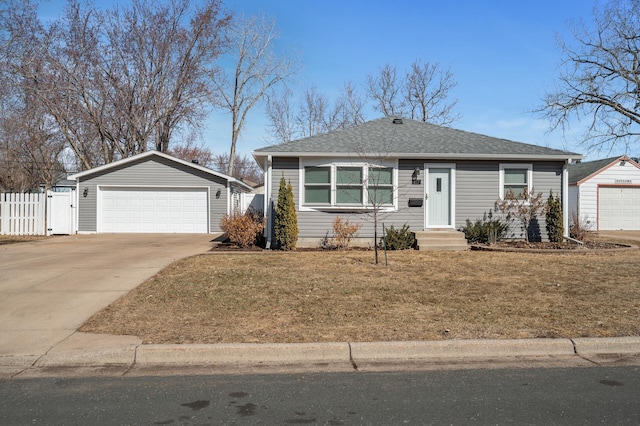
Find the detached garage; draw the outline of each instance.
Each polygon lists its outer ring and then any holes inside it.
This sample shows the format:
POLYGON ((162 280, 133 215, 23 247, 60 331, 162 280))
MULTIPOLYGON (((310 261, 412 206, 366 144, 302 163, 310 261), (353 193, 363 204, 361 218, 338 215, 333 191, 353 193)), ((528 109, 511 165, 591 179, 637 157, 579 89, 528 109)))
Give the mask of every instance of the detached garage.
POLYGON ((196 164, 187 162, 157 151, 149 151, 138 155, 79 173, 69 177, 76 181, 78 198, 77 203, 77 233, 205 233, 220 232, 220 219, 239 206, 240 194, 251 191, 251 187, 236 179, 196 164))
POLYGON ((569 203, 570 211, 576 214, 582 224, 587 226, 594 230, 640 230, 640 165, 635 161, 625 156, 595 161, 575 164, 569 166, 569 203))

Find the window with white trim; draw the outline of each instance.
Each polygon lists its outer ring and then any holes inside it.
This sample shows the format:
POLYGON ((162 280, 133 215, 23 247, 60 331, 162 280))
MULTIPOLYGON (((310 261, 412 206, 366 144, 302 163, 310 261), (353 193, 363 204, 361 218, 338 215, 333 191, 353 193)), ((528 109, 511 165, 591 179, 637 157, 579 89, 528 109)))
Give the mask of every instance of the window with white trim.
POLYGON ((331 205, 331 167, 305 167, 304 174, 305 189, 304 191, 305 203, 317 205, 331 205))
POLYGON ((532 164, 500 164, 500 198, 503 199, 510 189, 511 189, 518 199, 525 199, 525 192, 530 193, 532 186, 532 164))
POLYGON ((393 205, 394 188, 393 175, 393 168, 385 167, 368 167, 368 201, 370 205, 393 205))
POLYGON ((395 183, 397 174, 395 167, 388 167, 387 165, 377 166, 361 163, 343 162, 345 163, 337 163, 313 165, 304 165, 301 174, 301 188, 303 195, 302 205, 307 207, 330 208, 360 208, 365 209, 373 207, 393 208, 395 204, 395 183))

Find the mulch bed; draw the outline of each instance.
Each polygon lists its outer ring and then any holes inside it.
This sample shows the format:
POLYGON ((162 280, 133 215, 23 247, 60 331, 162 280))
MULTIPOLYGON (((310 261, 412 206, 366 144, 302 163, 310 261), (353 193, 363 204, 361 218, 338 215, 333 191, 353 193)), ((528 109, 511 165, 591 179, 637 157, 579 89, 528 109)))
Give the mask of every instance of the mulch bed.
POLYGON ((582 253, 596 251, 608 251, 631 250, 637 249, 636 246, 603 241, 586 241, 581 245, 567 241, 561 243, 543 242, 508 241, 502 241, 492 244, 472 244, 470 249, 475 250, 500 251, 523 251, 544 253, 549 252, 555 253, 560 252, 567 252, 582 253))

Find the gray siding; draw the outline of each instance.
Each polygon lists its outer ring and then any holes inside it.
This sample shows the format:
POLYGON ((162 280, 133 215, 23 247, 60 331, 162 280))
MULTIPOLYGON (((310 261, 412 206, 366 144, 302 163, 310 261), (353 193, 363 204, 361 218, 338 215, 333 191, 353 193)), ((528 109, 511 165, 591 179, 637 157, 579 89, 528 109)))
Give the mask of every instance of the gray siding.
MULTIPOLYGON (((497 211, 495 205, 500 193, 499 180, 499 162, 481 162, 469 161, 457 163, 456 212, 456 229, 462 227, 468 218, 472 221, 485 218, 490 214, 500 216, 502 214, 497 211)), ((533 188, 537 192, 543 192, 543 201, 547 199, 550 189, 557 195, 561 194, 562 186, 562 162, 549 162, 539 163, 533 162, 533 188)), ((543 239, 547 238, 545 218, 543 216, 538 218, 539 230, 543 239)), ((522 232, 514 227, 512 231, 516 234, 519 238, 522 232)), ((523 164, 532 164, 531 162, 523 162, 523 164)))
POLYGON ((220 221, 227 212, 227 180, 160 157, 148 157, 138 161, 135 161, 81 178, 80 182, 78 232, 97 232, 97 185, 107 186, 111 185, 135 187, 153 186, 160 187, 210 187, 209 209, 210 213, 210 232, 220 232, 220 221), (88 188, 88 197, 83 197, 83 188, 88 188), (220 189, 220 197, 216 199, 216 193, 220 189))
MULTIPOLYGON (((495 203, 499 196, 499 161, 481 161, 417 160, 400 160, 398 164, 398 211, 391 213, 379 213, 378 221, 388 226, 402 227, 406 222, 413 231, 424 230, 424 207, 408 207, 409 199, 414 198, 423 199, 425 182, 424 171, 424 163, 456 163, 456 183, 455 228, 460 229, 468 219, 472 220, 481 219, 491 214, 496 215, 495 203), (420 167, 420 184, 414 186, 411 181, 414 167, 420 167)), ((273 158, 273 167, 272 197, 274 205, 277 201, 280 178, 284 176, 286 181, 291 182, 298 210, 299 238, 321 238, 327 235, 332 236, 332 221, 338 216, 352 223, 362 224, 358 237, 369 238, 373 237, 373 218, 371 213, 340 211, 300 211, 298 203, 300 199, 299 188, 299 162, 297 158, 273 158)), ((525 164, 533 164, 533 185, 535 190, 543 193, 545 201, 550 189, 556 194, 561 194, 563 162, 521 162, 525 164)), ((542 237, 546 239, 544 216, 538 219, 542 237)), ((518 162, 504 161, 511 164, 518 162)), ((381 235, 381 224, 378 229, 381 235)))

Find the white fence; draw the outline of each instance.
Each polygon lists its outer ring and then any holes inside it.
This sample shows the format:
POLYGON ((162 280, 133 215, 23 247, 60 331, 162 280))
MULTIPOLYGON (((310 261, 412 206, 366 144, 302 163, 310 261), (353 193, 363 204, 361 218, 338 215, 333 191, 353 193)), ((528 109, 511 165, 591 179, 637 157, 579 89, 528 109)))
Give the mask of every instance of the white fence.
POLYGON ((46 193, 0 193, 0 235, 45 235, 46 232, 45 227, 46 193))

